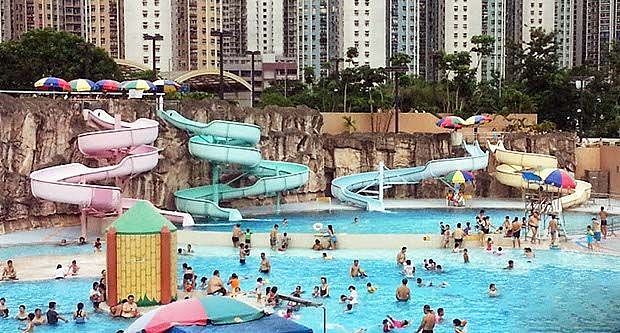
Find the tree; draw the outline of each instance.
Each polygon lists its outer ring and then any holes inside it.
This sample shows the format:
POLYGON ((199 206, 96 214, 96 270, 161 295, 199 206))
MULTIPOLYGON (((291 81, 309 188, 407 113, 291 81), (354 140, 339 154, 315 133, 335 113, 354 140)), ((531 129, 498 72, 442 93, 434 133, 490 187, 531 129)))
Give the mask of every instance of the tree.
POLYGON ((304 68, 304 80, 306 84, 312 86, 315 80, 315 70, 313 66, 308 66, 304 68))
POLYGON ((471 57, 469 52, 462 51, 450 54, 440 53, 439 66, 444 73, 444 77, 446 85, 446 90, 447 104, 445 108, 445 112, 454 112, 458 113, 462 109, 465 97, 469 96, 475 84, 475 69, 471 69, 471 57), (450 87, 451 83, 455 87, 454 102, 454 106, 452 109, 450 87))
POLYGON ((411 63, 412 59, 408 54, 398 52, 400 53, 396 53, 389 59, 391 66, 400 67, 408 66, 411 63))
POLYGON ((86 78, 96 81, 102 79, 120 79, 120 71, 116 63, 104 50, 86 42, 78 36, 67 32, 48 29, 31 30, 24 34, 17 40, 0 43, 0 89, 32 89, 35 81, 46 76, 55 76, 69 80, 77 78, 86 78))
POLYGON ((152 70, 142 70, 144 71, 139 71, 130 73, 124 78, 127 80, 135 80, 139 79, 146 80, 153 80, 154 74, 152 70))
POLYGON ((352 63, 355 58, 359 57, 359 52, 357 48, 355 47, 349 47, 346 52, 347 62, 348 62, 352 63))
POLYGON ((476 72, 479 68, 482 60, 491 55, 493 51, 493 46, 495 41, 494 37, 487 35, 476 35, 472 37, 471 41, 474 46, 471 51, 477 54, 478 58, 476 66, 476 72))

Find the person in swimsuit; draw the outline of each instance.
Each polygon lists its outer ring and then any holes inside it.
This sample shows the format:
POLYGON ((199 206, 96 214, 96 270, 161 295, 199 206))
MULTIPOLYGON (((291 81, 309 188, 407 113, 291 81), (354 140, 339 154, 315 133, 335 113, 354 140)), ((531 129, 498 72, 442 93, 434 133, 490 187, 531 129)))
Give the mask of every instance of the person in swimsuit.
POLYGON ((221 281, 219 270, 214 270, 213 275, 209 280, 207 284, 207 294, 210 295, 221 294, 222 296, 226 296, 227 292, 225 288, 222 279, 221 281))
POLYGON ((400 251, 398 253, 396 259, 397 264, 401 266, 405 263, 406 259, 406 255, 407 247, 402 247, 400 251))
POLYGON ((442 248, 448 248, 451 236, 450 226, 446 224, 445 229, 443 235, 442 248))
POLYGON ((396 293, 396 297, 397 301, 402 302, 404 302, 409 301, 411 296, 409 287, 407 285, 408 281, 409 280, 405 278, 401 280, 402 285, 397 288, 396 293))
POLYGON ((608 220, 608 213, 606 212, 604 207, 602 206, 598 214, 600 221, 601 229, 603 237, 603 239, 606 239, 607 237, 608 229, 607 224, 608 226, 607 218, 608 220))
POLYGON ((252 233, 248 227, 244 235, 245 240, 246 248, 249 248, 251 245, 251 239, 252 233))
POLYGON ((533 211, 529 218, 528 225, 530 227, 531 231, 531 242, 532 244, 536 242, 537 234, 538 236, 539 219, 539 215, 537 211, 533 211))
POLYGON ((488 293, 489 297, 497 297, 499 293, 499 291, 494 283, 491 283, 489 286, 488 293))
POLYGON ((94 252, 101 252, 102 250, 102 243, 100 238, 96 238, 96 240, 94 244, 94 252))
POLYGON ((467 329, 466 324, 467 326, 467 320, 454 319, 453 321, 454 329, 454 333, 467 333, 467 329))
POLYGON ((597 249, 600 246, 599 243, 601 240, 601 222, 595 218, 592 218, 592 228, 594 235, 595 245, 597 249))
POLYGON ((88 314, 87 313, 84 309, 84 304, 80 302, 80 303, 77 304, 77 308, 74 312, 73 314, 73 318, 76 324, 81 324, 85 323, 88 318, 88 314))
POLYGON ((279 227, 276 223, 270 233, 269 237, 270 241, 270 246, 274 251, 276 248, 278 235, 278 231, 279 227))
POLYGON ((130 294, 127 298, 127 302, 122 305, 122 309, 121 316, 125 318, 134 318, 138 316, 139 316, 138 308, 136 302, 135 304, 135 299, 134 295, 130 294))
POLYGON ((393 316, 387 315, 387 319, 391 327, 400 329, 408 327, 410 323, 409 322, 408 320, 397 320, 392 317, 393 316))
POLYGON ((259 268, 259 272, 266 274, 270 273, 271 265, 269 260, 266 256, 264 252, 260 254, 261 260, 260 266, 259 268))
POLYGON ((18 309, 18 313, 16 315, 15 319, 22 321, 26 320, 28 318, 28 314, 26 311, 26 306, 22 304, 23 305, 20 305, 18 309))
POLYGON ((409 260, 406 260, 406 263, 403 268, 402 273, 408 278, 413 278, 415 274, 415 266, 413 266, 411 260, 407 259, 409 260))
POLYGON ((66 323, 69 321, 57 313, 56 309, 56 302, 53 302, 53 301, 48 303, 48 310, 46 313, 46 319, 48 324, 51 325, 57 325, 59 320, 61 320, 65 322, 66 323))
POLYGON ((424 315, 422 319, 421 323, 418 328, 415 332, 418 333, 420 332, 425 333, 433 333, 436 322, 436 320, 435 315, 433 311, 430 307, 430 305, 424 305, 423 310, 424 315))
POLYGON ((235 224, 234 228, 233 226, 231 241, 232 239, 233 247, 235 247, 235 248, 239 246, 240 240, 241 234, 242 236, 241 225, 239 224, 235 224))
POLYGON ((357 259, 353 261, 353 264, 350 269, 350 276, 354 278, 357 277, 363 278, 367 277, 366 273, 364 271, 359 265, 359 259, 358 261, 357 259))
POLYGON ((594 239, 594 233, 591 227, 588 224, 586 234, 586 238, 587 246, 589 250, 594 250, 593 245, 592 246, 594 239))
POLYGON ((260 303, 262 298, 263 290, 265 284, 262 278, 263 277, 258 277, 256 283, 255 287, 255 291, 257 298, 257 302, 260 303))
POLYGON ((329 286, 327 282, 327 278, 325 277, 321 277, 321 284, 319 288, 319 296, 323 298, 328 297, 329 297, 329 286))
POLYGON ((548 231, 551 237, 551 246, 554 246, 558 235, 558 229, 559 229, 557 220, 556 215, 552 214, 551 219, 548 226, 548 231))
POLYGON ((45 324, 46 324, 46 317, 42 315, 42 311, 40 308, 36 308, 34 312, 34 318, 32 321, 35 326, 39 326, 45 324))
POLYGON ((470 262, 469 259, 468 251, 469 250, 465 249, 463 251, 463 257, 464 263, 468 263, 470 262))
POLYGON ((71 261, 71 265, 69 267, 66 275, 73 276, 77 276, 79 272, 80 267, 77 264, 76 260, 71 261))
POLYGON ((236 273, 232 273, 232 274, 227 283, 229 286, 230 284, 230 293, 233 297, 234 296, 241 291, 240 286, 240 281, 238 276, 236 273))
POLYGON ((22 333, 30 333, 34 331, 34 326, 33 320, 35 316, 34 313, 29 313, 26 318, 27 320, 26 326, 22 328, 20 328, 22 331, 22 333))
POLYGON ((245 265, 246 261, 246 254, 245 245, 240 245, 239 248, 239 262, 241 265, 245 265))
POLYGON ((0 318, 7 318, 9 314, 9 310, 6 305, 6 300, 3 296, 1 299, 0 297, 0 318))
POLYGON ((513 248, 518 247, 520 248, 520 234, 522 226, 522 224, 520 223, 518 218, 515 218, 512 223, 512 234, 513 248))
POLYGON ((327 231, 329 238, 329 242, 330 244, 329 249, 334 250, 336 249, 337 243, 337 238, 333 229, 333 227, 332 225, 328 225, 327 227, 327 231))
POLYGON ((15 269, 13 265, 13 261, 11 260, 7 260, 7 263, 3 270, 2 280, 18 280, 15 269))

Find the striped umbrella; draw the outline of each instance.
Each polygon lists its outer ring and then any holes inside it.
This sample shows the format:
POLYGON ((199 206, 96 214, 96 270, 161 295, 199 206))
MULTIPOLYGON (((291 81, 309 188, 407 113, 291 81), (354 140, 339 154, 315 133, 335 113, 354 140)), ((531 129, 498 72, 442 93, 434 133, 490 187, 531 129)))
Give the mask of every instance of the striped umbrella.
POLYGON ((447 116, 437 121, 436 125, 439 127, 446 128, 451 128, 456 129, 461 128, 465 121, 461 118, 457 116, 447 116))
POLYGON ((446 176, 446 180, 454 184, 463 184, 466 182, 470 182, 474 180, 474 174, 468 171, 462 171, 458 170, 450 173, 446 176))
POLYGON ((98 90, 96 85, 93 81, 86 79, 75 79, 68 82, 71 87, 71 90, 77 92, 85 92, 94 91, 98 90))
POLYGON ((182 88, 179 84, 172 80, 158 80, 153 82, 153 83, 157 88, 165 93, 172 93, 176 92, 182 88))
POLYGON ((107 92, 116 92, 120 91, 120 84, 119 82, 114 80, 104 79, 105 80, 100 80, 95 83, 97 92, 98 91, 107 92))
POLYGON ((124 82, 120 85, 123 90, 130 90, 135 89, 133 90, 151 91, 155 91, 156 87, 149 81, 139 79, 141 80, 132 80, 124 82))
POLYGON ((468 125, 466 126, 474 125, 478 125, 490 122, 493 120, 490 116, 484 115, 475 115, 470 117, 465 120, 463 125, 468 125))
POLYGON ((548 168, 550 169, 545 169, 541 171, 541 178, 543 179, 543 183, 549 185, 563 189, 574 189, 576 186, 576 184, 573 177, 564 170, 560 169, 548 168))
POLYGON ((63 79, 54 77, 47 77, 39 80, 35 82, 34 87, 39 90, 48 91, 71 92, 71 87, 68 82, 63 79))

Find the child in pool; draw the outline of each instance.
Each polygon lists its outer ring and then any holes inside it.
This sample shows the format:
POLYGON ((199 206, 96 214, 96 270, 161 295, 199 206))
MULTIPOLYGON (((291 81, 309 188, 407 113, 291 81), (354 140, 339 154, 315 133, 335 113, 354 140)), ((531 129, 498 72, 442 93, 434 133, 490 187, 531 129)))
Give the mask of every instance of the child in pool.
POLYGON ((354 312, 353 308, 353 304, 349 303, 348 303, 345 308, 344 313, 349 314, 350 314, 354 312))
POLYGON ((499 295, 499 291, 494 283, 491 283, 489 286, 488 295, 491 297, 497 297, 499 295))
POLYGON ((469 259, 468 250, 466 249, 463 250, 463 255, 464 263, 469 263, 469 259))
POLYGON ((495 251, 493 251, 493 254, 497 256, 500 256, 504 254, 502 247, 501 246, 495 251))
POLYGON ((586 237, 587 247, 589 250, 593 250, 594 233, 591 226, 589 225, 587 226, 586 237))
POLYGON ((374 285, 373 287, 369 281, 366 285, 368 293, 373 293, 377 291, 377 289, 374 285))
POLYGON ((487 238, 486 245, 486 250, 487 252, 491 252, 493 251, 492 246, 493 248, 493 242, 491 238, 489 238, 491 237, 487 238))
POLYGON ((319 286, 314 286, 312 294, 312 298, 313 297, 317 298, 320 297, 320 293, 319 286))
POLYGON ((410 324, 408 320, 402 320, 402 321, 394 319, 394 318, 389 315, 387 315, 387 320, 391 328, 400 328, 398 329, 406 328, 410 324))
POLYGON ((462 320, 458 319, 454 319, 453 322, 454 328, 454 332, 457 333, 467 333, 467 328, 466 326, 468 322, 464 319, 462 320))

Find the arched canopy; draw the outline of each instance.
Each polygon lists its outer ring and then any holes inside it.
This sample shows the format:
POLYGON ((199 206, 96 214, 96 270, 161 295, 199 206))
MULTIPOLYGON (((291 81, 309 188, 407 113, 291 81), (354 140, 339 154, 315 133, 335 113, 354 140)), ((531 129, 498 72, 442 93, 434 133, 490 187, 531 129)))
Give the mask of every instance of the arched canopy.
POLYGON ((131 75, 132 74, 140 72, 152 70, 152 68, 146 65, 135 62, 130 60, 124 59, 114 59, 114 60, 120 68, 124 78, 130 77, 131 75))
MULTIPOLYGON (((217 91, 219 88, 219 70, 200 69, 181 73, 175 77, 170 78, 181 84, 189 84, 192 90, 205 91, 217 91)), ((248 91, 252 90, 251 84, 241 77, 232 73, 224 71, 225 92, 234 92, 247 89, 248 91)))

